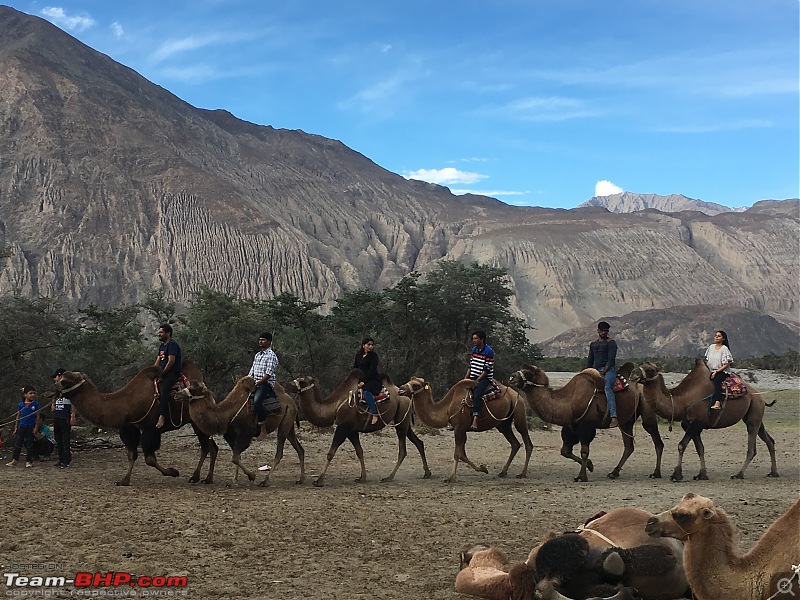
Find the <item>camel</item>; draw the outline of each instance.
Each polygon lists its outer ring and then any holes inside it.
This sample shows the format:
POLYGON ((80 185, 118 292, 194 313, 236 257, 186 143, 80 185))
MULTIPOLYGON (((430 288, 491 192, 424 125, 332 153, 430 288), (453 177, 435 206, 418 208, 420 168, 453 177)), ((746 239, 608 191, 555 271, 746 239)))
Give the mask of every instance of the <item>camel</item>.
POLYGON ((796 565, 800 556, 800 498, 775 521, 746 555, 740 555, 734 525, 724 510, 715 506, 711 499, 688 492, 676 506, 651 518, 645 529, 653 537, 670 537, 685 541, 684 567, 695 597, 699 600, 709 600, 721 598, 728 600, 767 600, 778 596, 779 582, 785 578, 790 585, 789 589, 798 589, 796 565))
MULTIPOLYGON (((579 528, 578 532, 590 549, 595 561, 599 556, 602 569, 607 573, 618 574, 623 566, 623 574, 619 576, 624 590, 637 589, 643 600, 669 600, 681 597, 689 597, 687 579, 683 569, 683 545, 680 541, 668 538, 654 539, 646 534, 644 527, 653 514, 637 508, 620 508, 593 519, 579 528), (618 559, 624 559, 622 566, 618 559)), ((456 579, 456 591, 493 600, 513 598, 521 600, 536 599, 560 600, 564 597, 561 581, 553 588, 552 579, 546 571, 558 570, 565 573, 580 565, 570 548, 575 546, 568 537, 549 533, 541 543, 533 549, 524 563, 510 563, 501 549, 481 545, 475 546, 461 555, 461 569, 456 579), (540 556, 540 550, 552 547, 553 540, 561 541, 562 549, 550 550, 547 557, 540 556)), ((579 575, 579 571, 571 573, 571 578, 578 586, 588 583, 588 577, 579 575)), ((632 597, 623 594, 614 598, 632 597)))
POLYGON ((760 437, 767 446, 771 459, 771 469, 767 477, 778 477, 774 439, 768 433, 763 424, 765 406, 773 406, 764 402, 763 397, 753 386, 747 384, 748 393, 743 397, 724 401, 722 409, 709 416, 709 403, 703 401, 713 393, 713 385, 709 378, 709 371, 703 359, 697 359, 695 365, 686 377, 674 388, 667 388, 658 367, 650 363, 645 363, 633 371, 631 378, 641 383, 645 402, 660 416, 671 421, 680 420, 685 433, 678 445, 678 462, 670 479, 677 482, 683 479, 682 468, 683 455, 690 440, 694 442, 699 457, 701 468, 695 480, 708 480, 701 435, 703 430, 729 427, 741 420, 746 424, 748 435, 747 451, 745 461, 740 470, 730 479, 743 479, 745 470, 756 454, 756 436, 760 437))
MULTIPOLYGON (((191 420, 184 404, 173 399, 169 405, 170 413, 163 428, 156 428, 159 412, 158 394, 154 383, 161 375, 162 369, 157 366, 151 366, 142 370, 120 390, 107 394, 101 393, 84 373, 69 371, 64 373, 60 382, 56 384, 56 389, 69 399, 83 417, 98 426, 118 429, 128 456, 128 471, 115 485, 130 486, 131 473, 138 456, 138 447, 141 443, 146 464, 155 468, 164 476, 177 477, 180 473, 174 468, 161 466, 157 461, 156 452, 160 447, 162 433, 180 428, 187 424, 191 425, 200 443, 201 451, 199 462, 188 482, 193 483, 200 481, 200 471, 205 460, 210 455, 209 471, 202 483, 209 484, 213 482, 213 473, 218 451, 218 447, 214 440, 200 430, 191 420)), ((192 361, 184 361, 183 372, 190 381, 202 381, 202 374, 192 361)))
MULTIPOLYGON (((561 426, 562 447, 561 455, 580 464, 581 468, 575 481, 588 481, 587 472, 595 468, 589 458, 590 446, 598 428, 608 428, 610 419, 607 413, 607 401, 603 390, 605 381, 596 369, 587 369, 577 374, 562 388, 554 390, 549 385, 549 379, 543 370, 533 365, 525 365, 510 377, 509 384, 522 391, 531 409, 546 422, 561 426), (581 445, 581 456, 576 456, 572 450, 579 441, 581 445)), ((644 429, 651 435, 656 453, 656 467, 650 478, 661 478, 661 459, 664 445, 658 430, 656 415, 641 402, 640 391, 636 384, 631 384, 627 389, 616 393, 618 420, 624 446, 623 454, 616 466, 606 477, 614 479, 619 477, 621 469, 634 450, 633 428, 637 417, 641 415, 644 429)), ((618 370, 624 377, 634 369, 633 363, 626 363, 618 370)))
MULTIPOLYGON (((238 481, 239 467, 244 472, 250 481, 254 481, 257 475, 241 463, 240 456, 250 445, 254 436, 258 435, 259 429, 256 416, 251 409, 250 396, 255 389, 255 382, 252 377, 244 376, 237 381, 234 387, 222 402, 217 404, 211 391, 201 382, 192 382, 190 386, 177 394, 176 399, 189 402, 189 414, 192 420, 207 436, 222 435, 232 450, 232 461, 236 468, 234 483, 238 481)), ((270 474, 276 470, 283 457, 283 450, 287 438, 297 453, 300 465, 300 479, 296 482, 300 484, 305 482, 304 449, 296 437, 295 422, 297 408, 291 397, 287 395, 281 386, 275 381, 273 387, 280 401, 281 409, 279 413, 268 416, 265 422, 267 434, 277 430, 276 452, 272 468, 259 485, 268 486, 270 474)))
MULTIPOLYGON (((476 382, 469 379, 463 379, 452 386, 443 399, 434 402, 431 386, 420 377, 414 377, 401 387, 400 393, 411 398, 417 415, 423 423, 430 427, 441 428, 449 424, 453 426, 455 447, 453 468, 451 474, 445 481, 449 483, 456 483, 459 461, 464 462, 478 472, 488 473, 487 465, 476 465, 467 456, 465 447, 472 420, 471 413, 471 391, 476 382)), ((501 384, 497 384, 501 391, 501 397, 486 403, 479 419, 478 432, 498 429, 508 441, 511 447, 509 458, 497 476, 506 477, 510 465, 521 446, 512 429, 512 424, 521 435, 525 446, 526 456, 523 469, 516 478, 526 478, 533 447, 528 430, 525 403, 516 391, 501 384)))
POLYGON ((316 486, 323 486, 327 471, 338 449, 345 439, 349 439, 354 448, 361 466, 361 473, 356 482, 366 482, 366 469, 359 434, 378 431, 387 426, 394 426, 398 440, 398 459, 392 472, 380 482, 391 482, 407 454, 406 439, 410 440, 419 451, 424 471, 423 478, 428 480, 431 476, 422 441, 411 428, 411 400, 400 396, 397 388, 386 376, 382 382, 389 392, 389 399, 378 404, 378 421, 374 424, 370 423, 372 417, 365 405, 361 406, 355 399, 355 392, 362 373, 355 368, 338 387, 323 399, 314 378, 309 376, 301 377, 287 383, 286 390, 296 398, 306 419, 315 426, 326 427, 336 424, 336 428, 322 473, 312 482, 316 486))

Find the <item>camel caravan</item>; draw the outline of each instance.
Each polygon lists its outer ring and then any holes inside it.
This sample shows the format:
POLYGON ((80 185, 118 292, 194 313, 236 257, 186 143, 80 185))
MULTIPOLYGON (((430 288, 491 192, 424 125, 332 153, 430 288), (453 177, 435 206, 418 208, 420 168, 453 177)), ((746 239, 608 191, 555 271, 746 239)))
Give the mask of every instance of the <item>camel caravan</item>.
MULTIPOLYGON (((533 448, 527 418, 532 412, 546 423, 561 426, 561 455, 581 465, 575 481, 585 482, 594 468, 589 449, 598 429, 610 429, 609 407, 603 389, 603 376, 594 369, 586 369, 573 376, 563 388, 551 388, 547 374, 536 365, 526 364, 512 374, 507 385, 494 381, 492 397, 487 396, 480 414, 475 416, 471 400, 475 379, 463 379, 455 383, 440 400, 435 399, 430 383, 418 376, 399 386, 383 375, 383 396, 376 413, 371 413, 360 394, 359 380, 364 375, 356 368, 326 397, 311 376, 297 377, 283 387, 274 382, 280 409, 267 417, 262 434, 275 432, 277 441, 273 470, 280 464, 287 439, 299 457, 299 483, 305 483, 305 453, 297 434, 299 412, 315 427, 335 427, 326 463, 312 484, 321 486, 340 445, 349 439, 361 466, 357 483, 368 479, 360 436, 393 426, 398 440, 398 456, 393 470, 380 481, 392 481, 407 455, 406 441, 410 440, 421 457, 423 479, 431 478, 423 442, 411 427, 415 418, 433 429, 451 428, 454 436, 453 467, 445 482, 456 483, 460 462, 479 472, 489 473, 488 465, 475 463, 466 455, 467 435, 497 429, 509 443, 510 453, 497 476, 506 477, 516 455, 524 444, 524 464, 517 477, 526 479, 533 448), (572 450, 580 443, 580 456, 572 450)), ((156 382, 161 374, 158 365, 145 368, 117 392, 101 393, 85 374, 67 371, 56 390, 70 399, 80 414, 96 426, 118 429, 127 453, 128 470, 115 485, 129 485, 140 446, 146 463, 166 476, 177 477, 177 469, 161 466, 156 457, 162 434, 190 424, 200 444, 200 460, 188 481, 212 484, 218 449, 213 437, 220 434, 230 447, 235 471, 231 484, 238 483, 239 469, 253 482, 257 473, 243 463, 242 456, 260 432, 253 408, 253 390, 257 387, 252 377, 242 377, 219 404, 203 381, 203 376, 195 364, 186 360, 183 370, 191 383, 186 389, 174 391, 165 427, 156 427, 159 409, 156 382), (210 458, 207 476, 200 477, 206 458, 210 458)), ((657 418, 680 422, 686 434, 678 445, 678 463, 669 479, 682 480, 682 456, 690 440, 695 444, 702 467, 695 479, 708 479, 701 436, 704 429, 726 428, 742 420, 747 426, 747 454, 740 471, 731 477, 741 479, 756 453, 756 436, 764 440, 771 457, 770 477, 778 477, 774 440, 762 424, 766 405, 759 391, 747 383, 744 397, 724 400, 721 410, 710 411, 708 399, 713 389, 705 363, 700 360, 676 387, 667 388, 657 366, 646 362, 638 367, 628 362, 618 370, 626 384, 615 392, 623 451, 619 462, 606 477, 616 479, 634 450, 634 426, 638 420, 651 438, 655 452, 655 466, 650 478, 660 478, 664 445, 659 432, 657 418)), ((271 472, 267 472, 259 485, 267 486, 271 472)))
POLYGON ((490 600, 600 600, 675 600, 686 598, 701 600, 771 600, 788 597, 789 592, 800 588, 800 498, 773 523, 748 553, 741 555, 736 538, 735 527, 729 516, 710 499, 688 492, 675 507, 656 515, 637 508, 620 508, 591 518, 574 531, 562 534, 548 533, 523 562, 511 563, 500 548, 482 545, 473 546, 461 554, 461 565, 455 581, 456 592, 490 600))

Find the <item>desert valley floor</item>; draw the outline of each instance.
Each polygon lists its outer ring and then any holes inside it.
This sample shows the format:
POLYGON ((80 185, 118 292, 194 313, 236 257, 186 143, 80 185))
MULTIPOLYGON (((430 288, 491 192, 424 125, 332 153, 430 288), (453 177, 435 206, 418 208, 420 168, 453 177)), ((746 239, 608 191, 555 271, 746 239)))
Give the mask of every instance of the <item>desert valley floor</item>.
MULTIPOLYGON (((241 476, 239 487, 227 487, 233 475, 229 449, 222 442, 213 485, 186 483, 196 463, 196 444, 188 428, 166 435, 159 457, 163 465, 178 467, 181 477, 166 479, 139 459, 129 488, 113 486, 125 470, 125 452, 119 448, 78 451, 71 469, 55 469, 50 461, 29 468, 0 466, 4 505, 0 521, 0 557, 4 573, 21 564, 47 564, 52 571, 17 569, 23 575, 73 575, 77 572, 130 572, 139 575, 185 575, 188 580, 185 597, 202 598, 449 600, 464 598, 453 591, 459 552, 476 541, 500 545, 512 560, 521 560, 547 530, 570 530, 598 511, 634 505, 657 513, 672 506, 688 490, 711 497, 735 519, 744 551, 800 496, 798 397, 768 410, 766 425, 777 444, 779 479, 766 478, 770 458, 762 442, 744 480, 730 480, 744 460, 746 435, 743 425, 704 434, 709 481, 692 481, 700 465, 692 446, 685 453, 683 483, 669 482, 681 429, 668 432, 666 422, 660 428, 666 445, 661 480, 648 478, 656 459, 648 436, 637 425, 636 450, 617 481, 605 476, 615 465, 623 448, 619 431, 600 431, 590 450, 596 468, 588 483, 572 482, 579 466, 559 456, 560 437, 557 429, 530 431, 535 446, 527 479, 517 479, 525 453, 518 454, 505 480, 495 477, 508 455, 508 445, 497 431, 469 435, 467 450, 472 460, 489 466, 489 476, 460 465, 458 483, 444 484, 452 465, 453 437, 448 431, 422 433, 433 478, 424 481, 419 457, 413 446, 393 482, 378 482, 393 469, 397 446, 392 430, 362 437, 369 481, 355 484, 359 465, 349 444, 343 445, 329 470, 325 487, 316 488, 310 483, 323 466, 333 432, 303 425, 300 436, 306 451, 307 481, 298 486, 298 460, 288 443, 284 460, 271 476, 269 488, 256 487, 241 476)), ((248 465, 272 464, 274 435, 253 445, 243 456, 248 465)), ((20 597, 25 590, 9 589, 4 580, 4 594, 20 597)), ((116 590, 121 594, 143 593, 131 588, 116 590)), ((54 597, 69 597, 70 591, 52 592, 54 597)), ((106 433, 107 439, 118 443, 116 433, 106 433)))

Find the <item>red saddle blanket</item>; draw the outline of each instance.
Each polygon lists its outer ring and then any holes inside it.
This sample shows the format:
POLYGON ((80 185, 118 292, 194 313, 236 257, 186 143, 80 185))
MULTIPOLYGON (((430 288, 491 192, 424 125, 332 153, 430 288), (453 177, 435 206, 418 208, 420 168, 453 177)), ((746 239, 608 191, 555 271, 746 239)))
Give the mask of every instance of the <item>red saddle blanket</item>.
MULTIPOLYGON (((175 394, 181 390, 190 386, 190 382, 182 372, 177 381, 170 391, 170 396, 174 399, 175 394)), ((155 395, 159 395, 159 381, 155 379, 154 384, 154 391, 155 395)))
MULTIPOLYGON (((375 396, 376 405, 382 403, 389 399, 389 392, 386 387, 382 387, 380 393, 375 396)), ((366 404, 361 389, 358 392, 358 399, 361 404, 366 404)))
POLYGON ((612 389, 614 393, 620 392, 629 387, 629 383, 626 378, 620 375, 617 375, 614 382, 612 389))
POLYGON ((485 392, 482 397, 483 402, 488 402, 496 399, 500 397, 502 393, 500 389, 496 384, 497 383, 492 382, 485 392))
POLYGON ((748 391, 745 383, 741 378, 734 374, 730 374, 722 383, 723 390, 728 398, 738 398, 747 395, 748 391))

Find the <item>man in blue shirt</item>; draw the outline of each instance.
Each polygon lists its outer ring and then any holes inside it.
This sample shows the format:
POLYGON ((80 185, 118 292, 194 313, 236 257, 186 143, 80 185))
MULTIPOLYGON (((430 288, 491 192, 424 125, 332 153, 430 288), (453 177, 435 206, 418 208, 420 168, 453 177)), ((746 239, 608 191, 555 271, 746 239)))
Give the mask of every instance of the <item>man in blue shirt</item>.
POLYGON ((169 324, 162 324, 158 331, 158 336, 161 343, 154 365, 162 367, 162 374, 159 385, 160 407, 160 415, 156 427, 162 428, 169 413, 169 403, 171 396, 171 389, 177 382, 181 374, 182 362, 181 350, 176 341, 172 339, 173 329, 169 324))
POLYGON ((469 430, 478 431, 478 420, 482 405, 482 398, 491 383, 493 375, 494 359, 493 349, 486 342, 486 334, 482 331, 474 331, 472 335, 472 347, 469 365, 465 378, 477 381, 472 393, 473 406, 472 413, 473 418, 469 430))
POLYGON ((610 324, 604 321, 600 321, 597 328, 599 338, 590 343, 589 354, 587 359, 586 368, 593 368, 599 371, 605 381, 604 390, 607 400, 610 419, 609 427, 613 428, 618 426, 615 395, 613 391, 613 386, 616 376, 615 362, 617 351, 617 345, 615 341, 609 338, 610 324))
MULTIPOLYGON (((77 413, 69 398, 60 395, 52 401, 51 406, 53 413, 53 432, 59 459, 55 466, 61 468, 68 468, 71 462, 71 451, 70 447, 71 427, 77 423, 77 413)), ((56 384, 60 381, 65 370, 63 369, 57 369, 52 376, 56 384)))

